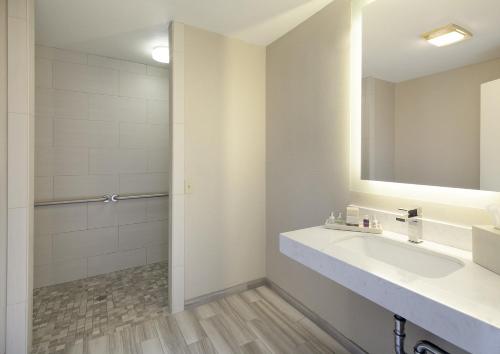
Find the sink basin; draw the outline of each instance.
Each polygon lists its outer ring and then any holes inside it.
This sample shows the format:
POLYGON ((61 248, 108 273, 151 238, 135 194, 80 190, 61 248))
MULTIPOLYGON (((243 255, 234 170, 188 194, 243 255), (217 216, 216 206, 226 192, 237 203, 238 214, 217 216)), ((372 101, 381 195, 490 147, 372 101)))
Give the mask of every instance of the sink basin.
POLYGON ((375 303, 393 313, 401 315, 413 323, 471 353, 482 354, 500 353, 500 276, 472 262, 472 253, 466 251, 428 241, 417 245, 409 243, 404 235, 387 231, 382 235, 376 235, 338 230, 332 230, 319 226, 282 233, 279 237, 280 250, 282 254, 359 295, 375 303))
POLYGON ((359 235, 331 243, 329 249, 337 247, 353 252, 358 253, 384 263, 427 278, 442 278, 464 267, 464 263, 455 258, 425 249, 416 245, 401 242, 376 236, 363 235, 359 235))

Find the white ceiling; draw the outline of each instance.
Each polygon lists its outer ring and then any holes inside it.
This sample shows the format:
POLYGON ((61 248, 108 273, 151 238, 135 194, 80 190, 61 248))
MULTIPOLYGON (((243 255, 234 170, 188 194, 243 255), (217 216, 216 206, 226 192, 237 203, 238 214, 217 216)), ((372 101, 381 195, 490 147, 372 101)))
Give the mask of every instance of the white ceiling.
POLYGON ((75 50, 151 64, 155 63, 151 58, 151 49, 155 46, 168 44, 167 28, 170 21, 174 20, 256 44, 266 45, 277 39, 331 2, 333 0, 36 0, 36 44, 75 50))
POLYGON ((500 57, 500 0, 376 0, 365 8, 363 12, 363 76, 371 76, 393 82, 399 82, 500 57), (420 38, 421 34, 448 24, 454 23, 467 29, 474 34, 472 39, 454 45, 439 48, 432 46, 420 38))

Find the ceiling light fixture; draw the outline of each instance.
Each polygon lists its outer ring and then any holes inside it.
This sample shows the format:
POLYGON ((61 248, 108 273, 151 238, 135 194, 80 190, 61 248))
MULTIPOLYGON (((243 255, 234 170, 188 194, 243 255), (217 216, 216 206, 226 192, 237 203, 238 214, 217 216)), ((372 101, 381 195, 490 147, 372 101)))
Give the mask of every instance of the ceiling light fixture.
POLYGON ((152 53, 152 57, 155 61, 168 64, 170 59, 169 47, 165 46, 158 46, 153 49, 152 53))
POLYGON ((472 37, 472 33, 461 27, 457 25, 453 24, 448 25, 426 33, 421 36, 431 44, 438 47, 442 47, 463 41, 472 37))

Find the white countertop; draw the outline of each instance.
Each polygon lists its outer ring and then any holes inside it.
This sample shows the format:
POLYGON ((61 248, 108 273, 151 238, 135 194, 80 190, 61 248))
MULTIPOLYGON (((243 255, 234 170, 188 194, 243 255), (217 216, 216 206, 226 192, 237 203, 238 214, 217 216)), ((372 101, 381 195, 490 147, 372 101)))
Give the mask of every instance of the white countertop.
MULTIPOLYGON (((280 234, 280 251, 287 256, 383 307, 403 317, 434 334, 474 354, 493 354, 500 353, 500 276, 472 262, 472 253, 426 241, 421 244, 412 246, 431 250, 460 260, 465 265, 455 272, 439 278, 424 277, 335 245, 335 242, 361 234, 351 232, 330 230, 322 227, 315 227, 280 234)), ((407 244, 407 237, 386 231, 379 236, 407 244)))

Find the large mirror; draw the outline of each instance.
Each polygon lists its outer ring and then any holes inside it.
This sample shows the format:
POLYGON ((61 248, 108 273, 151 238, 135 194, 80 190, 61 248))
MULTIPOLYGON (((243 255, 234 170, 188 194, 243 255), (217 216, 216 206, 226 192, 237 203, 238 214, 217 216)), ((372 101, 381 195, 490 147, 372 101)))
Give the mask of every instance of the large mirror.
POLYGON ((362 175, 362 179, 495 191, 500 191, 500 0, 376 0, 363 8, 362 175))

